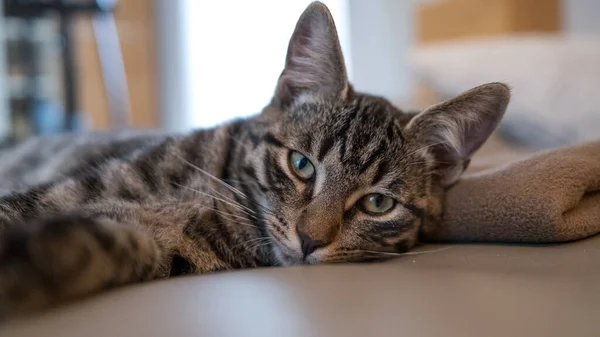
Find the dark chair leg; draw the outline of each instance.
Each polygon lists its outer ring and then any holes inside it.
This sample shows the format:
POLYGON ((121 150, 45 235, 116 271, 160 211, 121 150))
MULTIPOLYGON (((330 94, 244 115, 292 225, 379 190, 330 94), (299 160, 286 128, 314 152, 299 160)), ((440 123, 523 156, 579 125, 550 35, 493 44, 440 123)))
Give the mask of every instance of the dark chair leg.
POLYGON ((65 131, 73 131, 76 126, 77 104, 77 97, 76 72, 75 61, 73 52, 72 23, 72 18, 70 13, 63 12, 60 16, 60 33, 62 41, 63 60, 64 91, 65 95, 64 100, 65 107, 64 124, 65 131))

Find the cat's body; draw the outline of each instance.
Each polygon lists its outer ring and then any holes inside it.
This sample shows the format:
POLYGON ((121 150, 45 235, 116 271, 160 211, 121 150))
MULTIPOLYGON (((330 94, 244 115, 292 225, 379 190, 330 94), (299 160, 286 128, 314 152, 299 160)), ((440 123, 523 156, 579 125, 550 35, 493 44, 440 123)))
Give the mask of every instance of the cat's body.
POLYGON ((65 134, 53 136, 37 137, 32 137, 13 147, 0 151, 0 178, 0 196, 49 182, 55 181, 78 172, 86 170, 90 166, 101 164, 108 158, 117 157, 126 158, 163 140, 169 136, 163 130, 129 129, 128 130, 99 132, 91 132, 83 134, 65 134))
POLYGON ((187 135, 168 136, 159 133, 127 135, 63 136, 56 140, 36 139, 0 155, 0 314, 14 314, 44 308, 119 285, 183 274, 267 266, 364 261, 387 258, 413 247, 424 224, 434 224, 441 215, 443 190, 457 179, 473 153, 495 127, 508 103, 508 89, 499 83, 482 86, 416 115, 403 113, 382 98, 356 93, 348 83, 331 15, 323 5, 314 2, 302 15, 291 41, 286 64, 272 102, 257 117, 229 122, 216 128, 196 131, 187 135))

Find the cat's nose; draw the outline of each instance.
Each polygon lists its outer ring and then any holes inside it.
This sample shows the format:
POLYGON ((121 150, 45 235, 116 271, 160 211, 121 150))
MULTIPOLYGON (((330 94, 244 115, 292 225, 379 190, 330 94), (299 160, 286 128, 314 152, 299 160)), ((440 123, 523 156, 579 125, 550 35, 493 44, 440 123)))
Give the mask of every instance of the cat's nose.
POLYGON ((308 256, 309 255, 317 249, 326 246, 326 243, 320 240, 314 240, 309 236, 306 234, 300 231, 298 231, 298 233, 302 250, 304 256, 308 256))

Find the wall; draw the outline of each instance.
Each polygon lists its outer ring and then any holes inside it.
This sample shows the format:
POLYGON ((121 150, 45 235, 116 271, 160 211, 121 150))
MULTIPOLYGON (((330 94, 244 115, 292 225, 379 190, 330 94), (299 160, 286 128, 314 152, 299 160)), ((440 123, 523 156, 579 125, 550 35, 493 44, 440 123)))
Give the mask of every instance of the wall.
POLYGON ((597 19, 600 14, 600 1, 596 0, 563 0, 564 12, 564 28, 566 33, 570 35, 593 35, 597 36, 600 35, 600 20, 597 19))
MULTIPOLYGON (((162 59, 173 58, 184 63, 182 68, 175 66, 176 71, 183 71, 181 89, 185 94, 184 113, 171 111, 179 117, 181 129, 212 126, 233 118, 248 116, 258 113, 269 103, 276 85, 278 77, 283 69, 288 43, 298 18, 311 0, 273 0, 239 1, 232 0, 210 1, 181 0, 183 43, 177 47, 182 56, 167 56, 162 59)), ((344 5, 347 0, 325 0, 335 19, 344 52, 348 55, 347 60, 351 57, 347 44, 344 5)), ((162 67, 174 67, 168 63, 162 67)))
POLYGON ((411 76, 408 69, 408 54, 413 42, 414 28, 414 11, 416 1, 410 0, 401 1, 393 0, 372 0, 368 1, 350 0, 348 6, 349 10, 350 42, 351 47, 353 76, 352 80, 355 87, 358 90, 381 95, 395 103, 400 104, 408 99, 412 90, 411 76))
MULTIPOLYGON (((0 6, 0 140, 6 136, 8 131, 9 123, 9 107, 7 91, 8 90, 7 77, 6 61, 5 48, 5 40, 4 31, 5 19, 3 13, 3 6, 0 6)), ((0 1, 0 5, 3 3, 0 1)))
POLYGON ((172 132, 180 132, 188 129, 187 117, 189 109, 189 103, 186 97, 187 91, 185 86, 186 82, 185 66, 188 60, 184 29, 187 25, 187 17, 184 13, 183 0, 154 0, 154 5, 156 12, 156 32, 157 42, 155 47, 158 61, 158 80, 160 116, 161 127, 172 132))
MULTIPOLYGON (((211 126, 235 117, 248 116, 259 112, 270 101, 278 76, 283 68, 288 42, 298 18, 311 0, 260 0, 249 2, 230 1, 208 2, 192 0, 154 0, 159 14, 158 21, 162 121, 166 130, 183 131, 191 128, 211 126)), ((384 96, 396 102, 406 100, 410 91, 410 75, 406 67, 407 56, 412 40, 412 11, 414 0, 405 1, 385 0, 324 0, 334 17, 348 69, 350 79, 357 89, 384 96)))

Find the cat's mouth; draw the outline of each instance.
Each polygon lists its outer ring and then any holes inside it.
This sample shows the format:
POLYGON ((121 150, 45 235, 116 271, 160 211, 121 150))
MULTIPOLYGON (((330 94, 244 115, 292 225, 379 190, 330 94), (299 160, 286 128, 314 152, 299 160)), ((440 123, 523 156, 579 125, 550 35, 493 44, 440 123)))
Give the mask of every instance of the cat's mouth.
POLYGON ((315 256, 311 255, 306 256, 303 254, 287 247, 285 247, 282 243, 278 242, 272 245, 272 251, 274 256, 279 264, 283 266, 308 265, 318 264, 319 261, 315 256))
MULTIPOLYGON (((264 233, 262 234, 269 237, 271 242, 271 251, 277 263, 282 266, 306 265, 319 264, 319 259, 313 254, 305 255, 303 251, 298 237, 293 236, 288 233, 284 239, 275 234, 277 232, 276 228, 283 225, 281 220, 277 218, 279 226, 273 224, 269 225, 269 220, 265 219, 264 233), (292 237, 291 241, 289 237, 292 237)), ((259 202, 263 208, 268 210, 270 205, 265 198, 260 198, 259 202)), ((271 221, 275 221, 275 219, 270 219, 271 221)))

